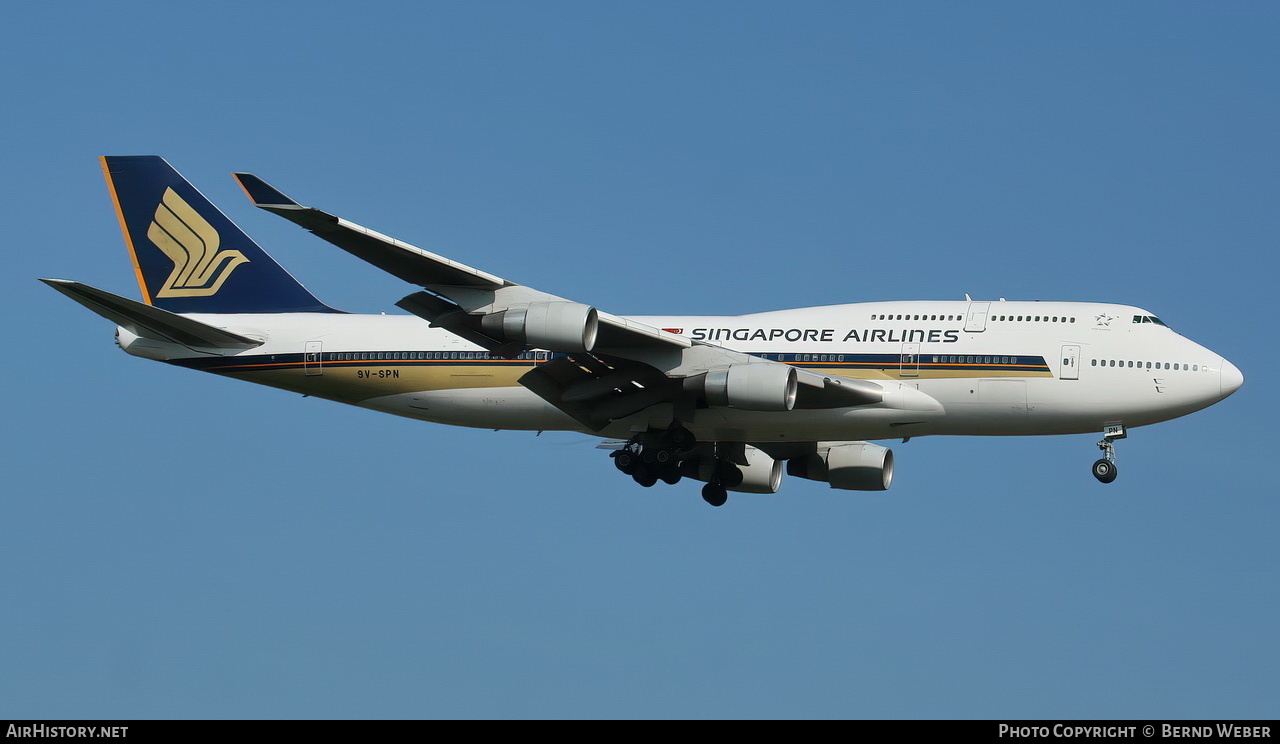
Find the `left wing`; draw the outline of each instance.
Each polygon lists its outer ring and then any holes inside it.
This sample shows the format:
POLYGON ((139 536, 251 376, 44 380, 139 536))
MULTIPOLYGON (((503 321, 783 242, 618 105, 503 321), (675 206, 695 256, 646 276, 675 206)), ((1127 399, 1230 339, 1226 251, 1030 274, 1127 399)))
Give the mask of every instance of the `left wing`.
MULTIPOLYGON (((428 292, 409 296, 399 304, 403 308, 452 331, 446 316, 456 312, 493 314, 540 303, 569 303, 563 298, 516 284, 494 275, 438 255, 317 209, 303 206, 252 174, 235 172, 235 177, 257 207, 281 216, 307 229, 317 236, 410 283, 426 288, 428 292), (449 298, 444 305, 438 297, 449 298)), ((620 347, 665 345, 674 348, 688 348, 692 343, 681 336, 599 311, 594 313, 596 331, 595 343, 602 347, 620 347)), ((477 328, 478 336, 488 336, 488 344, 475 337, 469 339, 493 351, 499 350, 508 339, 494 328, 485 331, 477 328)), ((567 307, 559 307, 549 322, 554 323, 562 318, 568 323, 567 307)), ((465 329, 468 324, 460 317, 452 321, 465 329)))
POLYGON ((867 405, 882 401, 885 387, 872 381, 832 378, 715 345, 699 342, 524 286, 411 245, 314 208, 303 206, 252 174, 236 172, 235 176, 256 206, 290 220, 327 241, 424 290, 402 298, 396 305, 499 355, 514 356, 527 349, 538 348, 562 353, 521 378, 522 384, 593 430, 659 403, 672 403, 675 418, 689 420, 698 406, 721 406, 770 411, 867 405))

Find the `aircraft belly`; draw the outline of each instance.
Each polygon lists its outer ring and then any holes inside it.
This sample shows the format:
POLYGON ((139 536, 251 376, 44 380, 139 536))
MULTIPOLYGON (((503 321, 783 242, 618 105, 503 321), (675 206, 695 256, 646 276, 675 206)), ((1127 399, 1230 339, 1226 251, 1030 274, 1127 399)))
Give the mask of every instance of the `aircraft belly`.
POLYGON ((519 430, 582 430, 582 425, 527 389, 519 386, 509 386, 408 392, 370 398, 361 402, 360 406, 380 411, 438 423, 481 428, 519 430))
POLYGON ((1050 435, 1100 432, 1106 425, 1119 422, 1131 427, 1147 425, 1176 418, 1204 408, 1208 403, 1203 396, 1165 386, 1160 393, 1149 379, 1142 378, 1129 381, 1031 379, 1025 380, 1025 401, 1013 381, 985 379, 938 382, 924 388, 946 406, 948 417, 938 427, 938 433, 952 435, 1050 435))
MULTIPOLYGON (((941 411, 906 411, 882 408, 861 407, 857 408, 797 410, 786 412, 764 412, 727 408, 698 409, 693 420, 682 422, 700 441, 807 441, 881 439, 920 435, 932 433, 932 426, 944 416, 941 411)), ((636 427, 645 428, 643 413, 614 422, 598 433, 607 437, 626 438, 633 434, 636 427)))

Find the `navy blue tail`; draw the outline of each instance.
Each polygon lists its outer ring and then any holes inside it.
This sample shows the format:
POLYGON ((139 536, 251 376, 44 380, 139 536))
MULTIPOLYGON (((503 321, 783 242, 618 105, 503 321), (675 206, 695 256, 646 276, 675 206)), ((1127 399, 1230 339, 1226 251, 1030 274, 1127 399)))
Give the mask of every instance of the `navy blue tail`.
POLYGON ((157 156, 104 156, 102 164, 146 303, 176 313, 242 313, 337 312, 317 299, 164 160, 157 156))

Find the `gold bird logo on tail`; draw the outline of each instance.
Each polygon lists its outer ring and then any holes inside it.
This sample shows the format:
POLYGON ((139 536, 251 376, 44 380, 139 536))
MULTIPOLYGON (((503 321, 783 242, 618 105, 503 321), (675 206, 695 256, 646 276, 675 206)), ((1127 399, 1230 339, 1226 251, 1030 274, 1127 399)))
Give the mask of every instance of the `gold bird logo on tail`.
POLYGON ((155 297, 197 297, 215 295, 236 267, 249 261, 239 250, 218 250, 220 242, 219 234, 213 227, 170 188, 166 188, 147 233, 148 238, 174 262, 174 268, 155 297))

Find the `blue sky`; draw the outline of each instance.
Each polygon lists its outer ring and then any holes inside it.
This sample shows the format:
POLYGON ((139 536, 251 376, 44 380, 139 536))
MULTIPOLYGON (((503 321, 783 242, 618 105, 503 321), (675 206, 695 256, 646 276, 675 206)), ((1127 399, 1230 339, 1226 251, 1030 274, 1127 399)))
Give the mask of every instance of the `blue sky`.
POLYGON ((1280 689, 1274 326, 1280 114, 1279 9, 1266 3, 380 3, 166 3, 28 4, 7 10, 0 30, 8 271, 0 275, 8 324, 5 494, 0 500, 0 717, 973 717, 1276 718, 1280 689), (109 325, 34 281, 41 276, 72 278, 135 297, 137 292, 95 157, 104 154, 162 154, 325 301, 350 311, 392 311, 407 286, 248 204, 228 173, 251 170, 301 200, 503 276, 622 314, 733 313, 864 300, 989 298, 1116 301, 1142 306, 1241 367, 1248 381, 1236 396, 1197 415, 1132 432, 1119 446, 1120 480, 1103 488, 1088 475, 1096 437, 918 439, 896 447, 898 476, 887 494, 847 493, 792 479, 777 496, 735 496, 726 509, 707 508, 693 486, 636 488, 583 435, 492 433, 413 422, 134 359, 114 349, 109 325))

